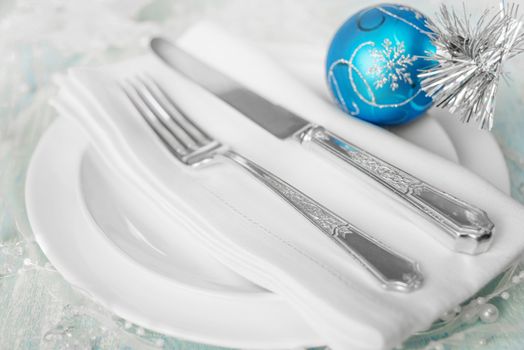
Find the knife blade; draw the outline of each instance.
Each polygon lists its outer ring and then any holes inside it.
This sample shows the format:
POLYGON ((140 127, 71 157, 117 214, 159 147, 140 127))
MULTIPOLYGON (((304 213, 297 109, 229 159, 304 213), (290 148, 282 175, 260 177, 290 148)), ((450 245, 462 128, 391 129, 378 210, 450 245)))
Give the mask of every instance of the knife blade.
POLYGON ((168 65, 190 80, 204 88, 230 105, 271 134, 281 139, 294 139, 305 145, 315 145, 349 164, 397 195, 421 215, 442 230, 433 237, 446 246, 458 252, 469 254, 478 254, 487 250, 491 243, 495 227, 484 211, 428 184, 412 175, 373 155, 354 144, 319 126, 312 123, 285 108, 270 101, 252 91, 238 82, 204 63, 176 45, 162 38, 153 38, 150 44, 154 53, 168 65))
POLYGON ((151 42, 151 46, 156 53, 167 63, 181 73, 235 108, 250 119, 269 132, 279 138, 284 139, 290 137, 310 124, 308 121, 275 104, 269 102, 230 78, 199 61, 181 49, 167 41, 161 38, 154 38, 151 42))

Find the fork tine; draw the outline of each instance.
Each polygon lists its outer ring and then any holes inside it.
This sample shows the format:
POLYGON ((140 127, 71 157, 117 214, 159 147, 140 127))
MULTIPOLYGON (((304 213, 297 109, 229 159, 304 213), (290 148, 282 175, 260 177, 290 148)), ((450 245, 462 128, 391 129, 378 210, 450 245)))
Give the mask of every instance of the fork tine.
POLYGON ((193 151, 199 147, 198 143, 177 120, 178 119, 172 117, 172 114, 163 107, 158 98, 144 81, 138 77, 133 80, 135 81, 134 86, 141 98, 158 120, 165 128, 171 134, 186 148, 193 151))
POLYGON ((176 123, 180 125, 199 145, 206 145, 214 140, 204 131, 197 126, 181 109, 177 107, 160 85, 149 76, 145 75, 141 80, 151 93, 156 97, 158 102, 164 109, 170 117, 174 119, 176 123))
POLYGON ((188 149, 171 133, 165 127, 158 118, 151 110, 140 94, 136 87, 128 80, 126 80, 126 85, 121 84, 122 89, 130 101, 134 106, 141 116, 165 145, 176 155, 180 157, 187 155, 188 149))

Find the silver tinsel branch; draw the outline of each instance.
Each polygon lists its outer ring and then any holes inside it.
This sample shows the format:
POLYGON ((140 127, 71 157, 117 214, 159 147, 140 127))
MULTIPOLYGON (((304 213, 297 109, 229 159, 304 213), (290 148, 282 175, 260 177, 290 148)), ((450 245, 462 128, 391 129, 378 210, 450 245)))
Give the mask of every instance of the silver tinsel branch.
POLYGON ((492 128, 496 94, 500 78, 504 73, 501 67, 505 61, 524 51, 524 37, 521 19, 517 18, 518 6, 514 4, 506 5, 501 2, 501 9, 495 13, 486 10, 475 23, 471 21, 471 16, 467 14, 464 8, 464 15, 459 15, 454 11, 443 5, 434 21, 427 24, 432 33, 428 34, 437 49, 435 54, 431 54, 426 58, 436 61, 436 65, 420 74, 422 88, 435 102, 436 106, 449 109, 453 113, 459 114, 462 122, 469 122, 473 120, 479 123, 481 128, 490 130, 492 128))

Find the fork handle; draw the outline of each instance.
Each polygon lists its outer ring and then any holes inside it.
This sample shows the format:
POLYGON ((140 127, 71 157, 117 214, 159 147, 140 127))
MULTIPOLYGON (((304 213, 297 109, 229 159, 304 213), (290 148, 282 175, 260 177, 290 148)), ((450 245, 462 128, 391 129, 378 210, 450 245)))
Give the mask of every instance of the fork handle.
POLYGON ((315 145, 336 156, 365 174, 396 194, 408 203, 425 218, 442 229, 442 234, 436 238, 449 248, 462 253, 477 254, 486 251, 489 247, 494 229, 494 225, 484 211, 434 187, 388 163, 334 134, 320 126, 311 126, 298 136, 302 143, 315 145))
POLYGON ((297 189, 255 163, 232 151, 226 151, 222 155, 239 165, 253 175, 291 205, 325 234, 356 259, 379 280, 384 288, 399 291, 408 292, 419 288, 423 281, 423 276, 418 267, 417 263, 402 256, 380 242, 366 234, 297 189))

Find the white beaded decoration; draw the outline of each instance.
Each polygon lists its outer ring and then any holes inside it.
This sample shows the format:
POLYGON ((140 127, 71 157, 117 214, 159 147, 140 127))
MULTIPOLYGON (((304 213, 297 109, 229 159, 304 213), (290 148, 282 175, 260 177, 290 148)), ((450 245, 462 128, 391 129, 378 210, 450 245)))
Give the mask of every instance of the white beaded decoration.
POLYGON ((497 307, 492 304, 485 304, 481 306, 480 311, 480 318, 483 322, 488 323, 493 323, 493 322, 497 321, 499 315, 499 311, 497 307))
POLYGON ((497 284, 492 291, 484 295, 479 296, 462 305, 457 306, 441 315, 440 319, 430 330, 418 333, 421 335, 432 336, 434 340, 425 346, 424 350, 442 350, 450 348, 460 348, 460 345, 465 341, 467 333, 471 333, 476 338, 477 346, 487 345, 490 340, 491 336, 479 339, 476 333, 476 327, 470 327, 474 324, 480 321, 485 324, 490 324, 495 322, 499 319, 500 311, 492 302, 493 299, 498 298, 502 300, 508 300, 510 296, 509 290, 524 282, 524 270, 517 271, 520 265, 516 263, 505 272, 500 278, 497 284))

